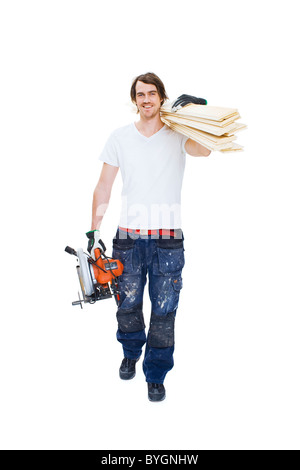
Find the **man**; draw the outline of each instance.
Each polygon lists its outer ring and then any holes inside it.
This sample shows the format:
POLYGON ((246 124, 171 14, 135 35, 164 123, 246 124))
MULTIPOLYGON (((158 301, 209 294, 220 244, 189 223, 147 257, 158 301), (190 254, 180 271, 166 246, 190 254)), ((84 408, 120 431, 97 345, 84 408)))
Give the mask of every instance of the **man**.
MULTIPOLYGON (((140 117, 139 121, 118 129, 111 134, 100 157, 104 163, 93 197, 92 222, 91 231, 87 233, 89 240, 89 251, 94 250, 100 237, 99 228, 109 201, 112 187, 119 168, 123 179, 122 206, 119 226, 113 242, 113 257, 121 260, 125 268, 119 282, 120 298, 117 313, 118 328, 116 337, 123 347, 124 357, 119 370, 120 378, 124 380, 132 379, 135 375, 135 366, 142 353, 142 347, 146 344, 143 368, 148 388, 148 397, 150 401, 162 401, 165 397, 164 380, 167 372, 173 368, 174 336, 174 323, 182 281, 181 274, 184 263, 183 235, 181 227, 180 208, 180 195, 185 163, 185 153, 195 156, 208 156, 210 151, 198 143, 172 130, 161 121, 160 108, 167 98, 163 82, 153 72, 138 76, 132 83, 131 98, 136 107, 140 117), (149 293, 152 307, 149 331, 146 337, 143 313, 143 293, 148 275, 149 293)), ((185 105, 189 102, 207 103, 205 101, 188 95, 182 95, 175 104, 185 105)))

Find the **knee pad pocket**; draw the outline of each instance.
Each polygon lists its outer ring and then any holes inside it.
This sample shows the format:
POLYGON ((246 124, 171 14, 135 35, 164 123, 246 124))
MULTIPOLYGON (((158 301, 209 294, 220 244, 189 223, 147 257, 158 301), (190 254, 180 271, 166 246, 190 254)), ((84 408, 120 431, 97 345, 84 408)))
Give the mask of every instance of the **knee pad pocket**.
POLYGON ((150 326, 148 336, 148 344, 150 347, 163 348, 170 347, 174 345, 174 337, 175 315, 174 311, 165 315, 157 315, 153 312, 151 313, 150 326))
POLYGON ((142 309, 141 307, 129 310, 124 310, 118 309, 117 316, 118 326, 121 331, 125 333, 135 332, 143 330, 145 326, 142 309))

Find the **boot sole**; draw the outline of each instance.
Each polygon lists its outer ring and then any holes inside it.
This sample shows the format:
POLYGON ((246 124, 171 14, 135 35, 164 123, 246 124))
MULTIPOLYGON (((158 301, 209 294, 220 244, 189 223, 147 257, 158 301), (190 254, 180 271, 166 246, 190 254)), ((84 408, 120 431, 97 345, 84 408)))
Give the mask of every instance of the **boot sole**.
POLYGON ((129 380, 133 379, 136 375, 136 373, 132 374, 124 373, 119 372, 119 375, 122 380, 129 380))
POLYGON ((148 397, 149 401, 154 402, 158 402, 162 401, 166 398, 166 394, 164 394, 162 398, 157 398, 159 397, 155 398, 151 398, 148 394, 148 397))

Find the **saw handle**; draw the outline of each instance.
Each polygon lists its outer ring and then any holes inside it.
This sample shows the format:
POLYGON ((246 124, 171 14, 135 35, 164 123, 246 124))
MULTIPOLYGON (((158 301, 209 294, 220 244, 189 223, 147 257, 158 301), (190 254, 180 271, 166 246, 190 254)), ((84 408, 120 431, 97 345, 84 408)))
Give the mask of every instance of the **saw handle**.
POLYGON ((98 242, 101 247, 102 247, 103 253, 106 251, 106 247, 104 243, 100 238, 98 242))
POLYGON ((76 256, 77 256, 77 252, 72 248, 68 246, 66 246, 65 251, 70 254, 76 256))

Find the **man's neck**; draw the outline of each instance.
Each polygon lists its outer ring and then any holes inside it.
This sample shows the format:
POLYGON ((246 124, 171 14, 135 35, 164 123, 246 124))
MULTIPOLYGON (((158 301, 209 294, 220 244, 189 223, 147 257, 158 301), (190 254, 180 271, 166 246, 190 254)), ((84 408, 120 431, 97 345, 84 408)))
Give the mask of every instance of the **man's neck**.
POLYGON ((140 118, 140 119, 136 124, 135 122, 136 127, 140 133, 147 137, 150 137, 160 130, 164 125, 165 124, 161 121, 160 116, 158 116, 152 119, 144 119, 140 118))

